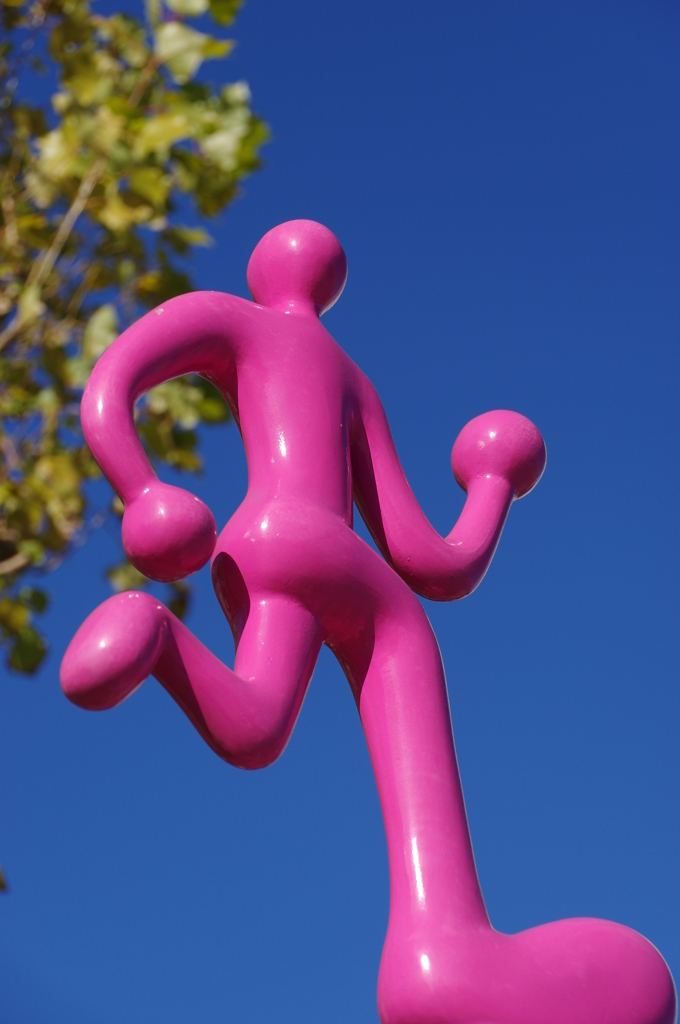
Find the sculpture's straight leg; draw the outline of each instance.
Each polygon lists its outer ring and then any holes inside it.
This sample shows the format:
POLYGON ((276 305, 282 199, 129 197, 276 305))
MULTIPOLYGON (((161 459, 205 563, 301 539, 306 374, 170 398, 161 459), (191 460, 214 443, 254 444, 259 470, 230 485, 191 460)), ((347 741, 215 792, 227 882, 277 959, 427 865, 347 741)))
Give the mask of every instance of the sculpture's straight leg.
POLYGON ((359 706, 380 795, 385 822, 392 877, 392 920, 426 917, 460 929, 489 925, 476 872, 454 746, 444 671, 438 645, 427 618, 417 599, 404 587, 402 606, 390 617, 381 615, 376 622, 374 653, 361 690, 359 706))
POLYGON ((355 536, 344 545, 344 580, 337 580, 353 613, 345 619, 345 634, 339 624, 330 630, 330 644, 344 665, 358 702, 384 814, 390 869, 390 917, 378 984, 378 1004, 382 1024, 603 1024, 672 1024, 676 1014, 672 979, 661 956, 644 937, 618 924, 581 918, 542 926, 516 935, 501 935, 490 926, 476 874, 454 746, 443 667, 437 643, 424 611, 408 587, 355 536), (359 617, 364 617, 364 629, 356 630, 359 617))

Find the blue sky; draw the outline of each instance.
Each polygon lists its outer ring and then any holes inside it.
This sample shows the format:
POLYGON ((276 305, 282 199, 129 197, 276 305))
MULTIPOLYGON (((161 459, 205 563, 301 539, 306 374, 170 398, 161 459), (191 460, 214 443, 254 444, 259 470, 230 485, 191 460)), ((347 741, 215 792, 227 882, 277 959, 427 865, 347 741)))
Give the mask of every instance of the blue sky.
MULTIPOLYGON (((250 82, 255 107, 273 126, 266 164, 214 231, 218 245, 195 263, 199 286, 246 294, 245 267, 251 250, 266 229, 293 216, 318 219, 335 231, 347 251, 350 278, 340 302, 324 319, 331 332, 373 380, 382 397, 409 480, 434 526, 447 533, 463 503, 449 467, 450 447, 466 420, 490 408, 512 407, 533 419, 546 437, 549 465, 537 490, 514 507, 490 571, 476 594, 456 605, 427 605, 447 669, 453 722, 479 872, 492 922, 507 932, 566 916, 601 916, 629 924, 653 940, 680 978, 678 603, 678 217, 680 202, 680 8, 674 2, 431 2, 426 4, 249 0, 234 31, 240 45, 226 70, 250 82)), ((109 594, 101 570, 120 556, 114 539, 103 529, 52 578, 54 600, 47 621, 52 653, 36 679, 4 675, 0 684, 0 856, 13 890, 0 901, 0 1019, 6 1024, 170 1024, 233 1022, 376 1022, 375 985, 388 908, 387 862, 378 800, 356 710, 339 668, 324 651, 293 739, 279 764, 252 775, 222 765, 153 680, 116 711, 93 716, 68 705, 56 682, 61 654, 83 618, 109 594)), ((242 498, 248 478, 238 433, 229 426, 205 434, 206 473, 195 488, 223 524, 242 498)), ((231 637, 203 571, 188 624, 217 654, 232 659, 231 637)))

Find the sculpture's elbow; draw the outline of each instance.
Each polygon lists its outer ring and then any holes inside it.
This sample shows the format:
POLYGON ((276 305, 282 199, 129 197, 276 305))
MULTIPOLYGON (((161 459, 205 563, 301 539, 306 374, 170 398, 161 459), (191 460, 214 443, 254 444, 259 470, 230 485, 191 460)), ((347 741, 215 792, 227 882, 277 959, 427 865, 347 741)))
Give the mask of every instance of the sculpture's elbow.
POLYGON ((81 424, 86 441, 91 448, 96 437, 103 418, 104 404, 101 389, 97 387, 96 378, 91 377, 85 389, 81 400, 80 411, 81 424))
POLYGON ((407 571, 399 573, 411 589, 420 596, 432 601, 443 602, 455 601, 464 598, 474 591, 481 581, 482 575, 464 572, 422 575, 407 571))
POLYGON ((100 439, 105 440, 109 439, 111 429, 117 428, 121 424, 112 420, 119 420, 122 413, 125 418, 129 408, 128 390, 120 372, 111 374, 111 366, 107 366, 107 352, 95 366, 83 393, 80 409, 81 424, 85 438, 90 447, 100 439))

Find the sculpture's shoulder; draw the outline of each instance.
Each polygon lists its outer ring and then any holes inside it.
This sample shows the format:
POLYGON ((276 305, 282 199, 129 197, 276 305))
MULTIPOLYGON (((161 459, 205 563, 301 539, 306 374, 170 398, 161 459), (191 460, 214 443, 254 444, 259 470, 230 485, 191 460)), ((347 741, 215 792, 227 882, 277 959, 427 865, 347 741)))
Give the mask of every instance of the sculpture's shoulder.
POLYGON ((238 359, 247 354, 259 340, 265 338, 270 332, 266 310, 252 301, 226 292, 202 290, 184 293, 168 300, 145 315, 138 323, 139 332, 147 336, 161 336, 167 342, 174 336, 182 337, 188 345, 199 344, 203 341, 229 352, 232 357, 238 359))
POLYGON ((369 378, 365 373, 351 358, 344 350, 341 350, 345 360, 347 378, 351 383, 353 393, 356 398, 359 410, 365 402, 371 402, 378 399, 376 390, 369 378))
POLYGON ((177 321, 184 321, 189 326, 197 326, 221 324, 227 329, 257 318, 257 305, 250 301, 223 291, 191 291, 174 297, 154 309, 146 317, 160 316, 177 321))

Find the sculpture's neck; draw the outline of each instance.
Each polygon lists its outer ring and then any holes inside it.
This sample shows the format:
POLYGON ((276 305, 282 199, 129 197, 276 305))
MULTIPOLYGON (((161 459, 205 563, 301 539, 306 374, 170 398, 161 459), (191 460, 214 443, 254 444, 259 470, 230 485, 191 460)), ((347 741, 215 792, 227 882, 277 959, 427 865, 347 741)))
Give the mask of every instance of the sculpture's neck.
POLYGON ((299 315, 318 319, 318 313, 316 308, 312 301, 306 298, 291 298, 287 299, 279 299, 267 303, 269 307, 278 311, 294 315, 299 315))
MULTIPOLYGON (((443 668, 435 638, 430 631, 431 644, 407 657, 412 670, 410 679, 394 668, 399 659, 374 659, 361 691, 360 711, 379 790, 385 823, 390 869, 391 899, 391 922, 405 924, 418 930, 418 924, 452 929, 488 926, 488 918, 476 872, 454 746, 443 668)), ((382 639, 396 653, 404 642, 395 623, 395 637, 382 639)))

